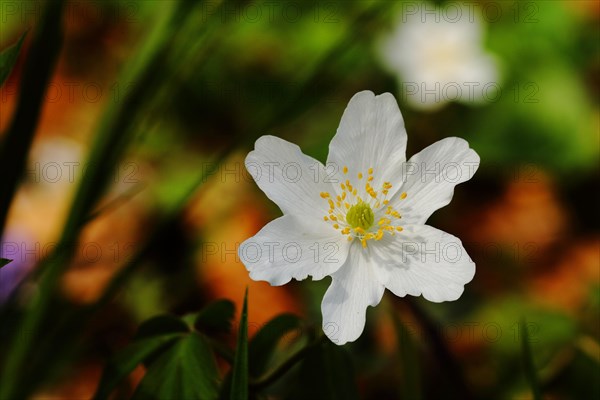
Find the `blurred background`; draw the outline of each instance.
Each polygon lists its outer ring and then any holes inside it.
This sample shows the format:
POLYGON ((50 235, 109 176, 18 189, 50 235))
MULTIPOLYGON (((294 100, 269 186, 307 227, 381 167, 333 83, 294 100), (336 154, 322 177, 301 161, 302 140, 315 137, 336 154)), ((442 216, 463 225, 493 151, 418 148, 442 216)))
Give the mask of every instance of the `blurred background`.
MULTIPOLYGON (((452 204, 436 212, 427 223, 461 238, 478 268, 474 279, 457 302, 436 304, 416 299, 410 304, 387 293, 380 307, 368 309, 366 330, 358 341, 346 347, 360 399, 452 398, 453 378, 447 367, 457 364, 471 396, 484 399, 529 399, 530 395, 521 360, 521 318, 526 317, 533 358, 546 399, 600 399, 600 327, 599 140, 600 4, 596 1, 474 1, 470 2, 332 1, 305 2, 76 0, 65 2, 61 11, 63 36, 46 87, 24 171, 10 205, 2 239, 1 257, 14 261, 0 270, 1 362, 9 357, 17 320, 28 312, 28 299, 36 289, 36 266, 56 247, 74 205, 75 194, 94 166, 89 157, 106 137, 112 137, 115 157, 92 210, 52 291, 40 332, 40 351, 31 356, 30 397, 37 399, 91 399, 108 356, 129 343, 139 323, 155 315, 192 313, 214 299, 227 298, 237 303, 237 321, 246 286, 249 290, 249 334, 283 311, 298 314, 309 325, 321 326, 320 302, 330 280, 294 282, 279 288, 251 280, 237 256, 237 246, 281 213, 253 183, 242 162, 258 136, 273 134, 299 144, 304 152, 324 162, 345 106, 358 90, 394 93, 407 124, 409 156, 447 136, 465 137, 481 157, 481 167, 473 179, 457 188, 452 204), (69 336, 58 330, 71 314, 83 311, 90 317, 69 336), (426 333, 413 305, 428 315, 434 335, 426 333), (443 340, 451 360, 440 356, 435 338, 443 340), (55 349, 53 358, 42 358, 43 349, 55 349)), ((47 3, 34 1, 1 1, 0 49, 9 47, 28 31, 14 69, 1 89, 0 131, 6 137, 16 110, 26 70, 47 3)), ((270 398, 292 398, 302 379, 292 372, 270 390, 270 398)), ((145 372, 139 366, 120 390, 123 397, 130 393, 145 372)), ((289 337, 280 344, 282 354, 298 340, 289 337)))

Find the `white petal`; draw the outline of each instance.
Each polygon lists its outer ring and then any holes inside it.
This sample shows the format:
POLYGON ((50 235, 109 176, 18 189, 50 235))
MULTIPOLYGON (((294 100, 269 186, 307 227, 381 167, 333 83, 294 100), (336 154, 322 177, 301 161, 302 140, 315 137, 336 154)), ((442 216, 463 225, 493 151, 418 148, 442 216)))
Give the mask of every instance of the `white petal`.
POLYGON ((362 334, 365 324, 367 306, 376 306, 382 298, 385 288, 378 280, 372 263, 369 259, 367 254, 357 242, 351 246, 349 255, 345 264, 332 275, 332 282, 324 296, 322 303, 323 325, 323 330, 331 341, 339 345, 354 341, 362 334))
POLYGON ((289 215, 285 215, 264 226, 258 233, 241 244, 238 251, 240 257, 249 272, 252 279, 268 281, 272 285, 282 285, 293 279, 302 280, 311 275, 315 281, 335 272, 346 261, 350 245, 342 234, 323 221, 315 220, 289 215))
POLYGON ((353 96, 344 112, 338 129, 329 146, 328 165, 332 163, 341 170, 344 166, 348 166, 350 174, 355 178, 359 171, 366 175, 369 168, 374 167, 374 178, 372 185, 377 188, 385 181, 391 181, 393 176, 399 176, 405 156, 407 137, 403 119, 395 98, 389 92, 376 96, 371 91, 362 91, 353 96))
POLYGON ((296 145, 274 136, 266 135, 258 139, 255 144, 255 150, 249 153, 245 161, 246 167, 258 185, 272 201, 278 205, 284 214, 289 214, 314 217, 320 219, 327 214, 329 207, 327 201, 319 196, 321 192, 333 192, 333 186, 327 182, 328 178, 322 163, 302 153, 301 149, 296 145))
POLYGON ((422 294, 427 300, 435 302, 451 301, 458 299, 464 290, 464 285, 472 280, 475 273, 475 265, 468 255, 460 240, 454 236, 426 225, 409 225, 404 227, 404 231, 394 236, 387 235, 380 241, 376 251, 372 252, 374 262, 377 266, 377 276, 386 287, 396 295, 402 297, 408 295, 418 296, 422 294))
POLYGON ((474 174, 479 166, 480 158, 474 150, 470 149, 467 142, 461 138, 451 137, 439 141, 429 146, 413 156, 403 167, 403 184, 396 193, 390 203, 402 216, 402 224, 424 224, 433 212, 449 204, 453 196, 455 186, 470 179, 474 174), (403 201, 399 195, 403 192, 407 192, 407 196, 403 201))

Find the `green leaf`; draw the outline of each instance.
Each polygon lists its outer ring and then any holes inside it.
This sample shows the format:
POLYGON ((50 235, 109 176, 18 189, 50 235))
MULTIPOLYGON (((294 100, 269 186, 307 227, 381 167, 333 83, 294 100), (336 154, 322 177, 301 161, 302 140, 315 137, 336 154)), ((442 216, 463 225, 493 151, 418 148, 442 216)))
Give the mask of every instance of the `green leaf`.
POLYGON ((249 364, 249 372, 251 376, 258 377, 266 371, 267 365, 273 354, 280 339, 289 332, 299 328, 301 323, 300 319, 296 316, 291 314, 283 314, 274 318, 258 331, 249 344, 249 352, 248 356, 249 364))
POLYGON ((542 399, 540 386, 531 350, 528 328, 527 324, 523 318, 520 322, 522 353, 522 358, 526 377, 531 388, 534 400, 540 400, 542 399))
POLYGON ((13 45, 0 52, 0 88, 9 76, 17 59, 25 37, 28 32, 24 32, 21 36, 17 42, 13 45))
POLYGON ((177 333, 188 333, 190 330, 184 321, 174 316, 170 315, 160 315, 143 322, 138 329, 134 340, 138 340, 149 337, 177 333))
POLYGON ((1 258, 0 259, 0 268, 2 268, 14 260, 9 259, 1 258))
POLYGON ((235 310, 234 304, 228 300, 220 300, 209 304, 201 310, 196 318, 194 325, 197 330, 209 333, 228 333, 231 328, 231 322, 234 316, 235 310))
POLYGON ((232 379, 230 397, 231 400, 248 400, 248 337, 247 304, 248 290, 246 289, 238 335, 238 339, 237 344, 234 362, 232 368, 232 379))
POLYGON ((105 369, 93 400, 98 400, 107 399, 114 388, 141 363, 172 345, 177 339, 181 338, 181 334, 172 334, 170 335, 157 336, 136 341, 125 348, 120 352, 110 361, 105 369))
POLYGON ((300 365, 296 379, 296 383, 289 389, 293 391, 285 397, 290 400, 317 399, 340 400, 358 400, 359 391, 356 385, 353 363, 346 348, 327 341, 321 345, 314 348, 310 351, 300 365))
POLYGON ((173 346, 163 353, 151 364, 133 396, 133 400, 160 399, 212 400, 217 398, 218 390, 218 371, 215 359, 205 339, 196 332, 185 336, 173 346))

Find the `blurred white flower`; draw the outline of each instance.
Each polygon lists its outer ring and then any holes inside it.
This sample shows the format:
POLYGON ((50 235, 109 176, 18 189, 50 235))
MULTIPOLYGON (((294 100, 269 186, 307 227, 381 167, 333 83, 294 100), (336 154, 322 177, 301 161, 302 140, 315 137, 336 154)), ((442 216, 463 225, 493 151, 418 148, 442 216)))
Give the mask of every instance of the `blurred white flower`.
POLYGON ((441 8, 425 3, 411 3, 412 7, 403 7, 394 30, 389 36, 383 38, 379 46, 379 53, 384 64, 390 72, 398 75, 401 95, 413 107, 425 110, 433 110, 450 101, 469 103, 495 100, 499 94, 498 71, 495 58, 483 50, 483 27, 480 16, 475 7, 465 7, 465 4, 454 2, 441 8))
POLYGON ((364 329, 367 306, 374 306, 379 303, 386 288, 398 296, 421 295, 433 302, 456 300, 474 275, 475 267, 458 238, 424 224, 432 213, 450 202, 455 186, 471 178, 479 164, 479 156, 460 138, 446 138, 426 148, 407 161, 405 155, 407 137, 402 116, 394 97, 388 93, 377 96, 367 90, 355 95, 347 106, 336 134, 331 142, 326 166, 303 153, 298 146, 273 136, 262 136, 244 161, 248 170, 264 193, 280 207, 284 215, 268 224, 253 237, 241 244, 239 254, 252 279, 267 281, 273 285, 283 285, 292 279, 303 280, 310 275, 315 281, 329 275, 333 279, 322 301, 323 330, 332 341, 340 345, 357 339, 364 329))

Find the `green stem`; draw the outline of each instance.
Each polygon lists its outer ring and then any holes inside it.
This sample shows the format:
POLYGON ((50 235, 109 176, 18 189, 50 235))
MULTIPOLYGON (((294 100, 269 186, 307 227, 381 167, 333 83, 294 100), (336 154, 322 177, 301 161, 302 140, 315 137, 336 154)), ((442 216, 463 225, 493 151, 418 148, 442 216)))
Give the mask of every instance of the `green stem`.
POLYGON ((433 352, 444 372, 455 387, 456 397, 461 399, 468 400, 474 398, 464 378, 460 365, 448 347, 438 328, 435 323, 424 310, 420 307, 418 303, 411 298, 407 298, 404 302, 409 308, 414 317, 417 319, 433 348, 433 352))
POLYGON ((302 360, 314 349, 322 345, 327 339, 325 335, 321 334, 315 341, 307 345, 295 353, 289 358, 277 367, 260 378, 255 380, 250 381, 249 385, 252 390, 257 391, 267 387, 276 381, 288 372, 293 367, 302 360))
POLYGON ((0 236, 4 229, 11 203, 26 165, 28 152, 31 146, 38 122, 48 81, 54 69, 62 44, 61 14, 64 2, 63 0, 53 0, 47 3, 44 16, 31 44, 20 82, 20 89, 17 107, 2 143, 0 150, 0 170, 3 178, 0 187, 0 236))
POLYGON ((162 62, 169 47, 170 34, 165 35, 165 29, 172 26, 169 13, 162 20, 162 24, 154 30, 151 37, 142 51, 137 63, 133 62, 125 81, 132 82, 134 77, 141 76, 132 89, 124 99, 124 104, 120 105, 113 104, 97 133, 96 140, 89 158, 87 173, 78 190, 56 251, 37 267, 42 271, 37 292, 33 295, 22 320, 14 330, 12 348, 7 357, 5 367, 1 374, 0 398, 13 398, 15 392, 25 386, 21 379, 24 374, 24 363, 38 333, 41 322, 46 312, 60 276, 71 260, 75 248, 74 244, 78 237, 81 229, 88 218, 98 198, 103 192, 109 181, 112 171, 125 150, 135 118, 155 80, 156 71, 162 62))

